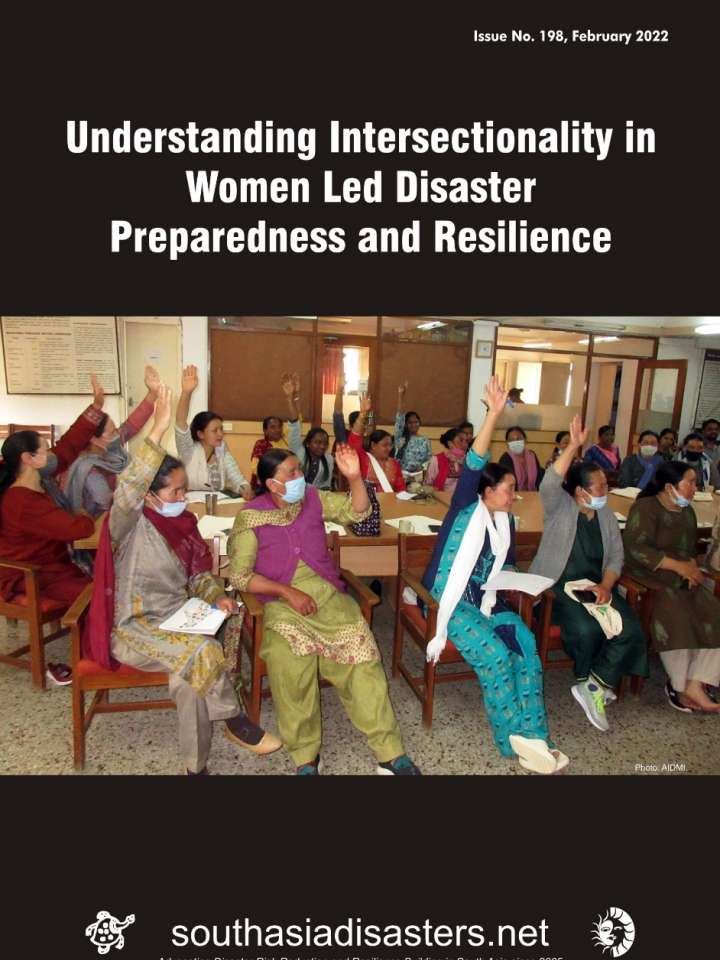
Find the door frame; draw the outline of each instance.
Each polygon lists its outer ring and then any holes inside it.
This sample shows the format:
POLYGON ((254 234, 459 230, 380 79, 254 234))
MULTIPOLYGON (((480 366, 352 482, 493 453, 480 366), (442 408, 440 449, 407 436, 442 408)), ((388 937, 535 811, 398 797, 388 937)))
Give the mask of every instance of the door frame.
POLYGON ((322 423, 322 378, 324 352, 328 344, 328 338, 332 338, 332 346, 342 348, 348 347, 369 348, 369 378, 368 391, 371 397, 376 396, 379 382, 378 357, 378 342, 376 337, 357 336, 331 333, 324 334, 322 331, 318 331, 315 357, 316 361, 315 366, 316 372, 313 396, 313 423, 322 423))
POLYGON ((629 441, 631 445, 636 432, 638 408, 643 379, 644 370, 669 369, 678 369, 678 377, 671 423, 667 425, 677 432, 679 428, 687 374, 687 359, 671 360, 642 359, 638 361, 629 435, 629 441))

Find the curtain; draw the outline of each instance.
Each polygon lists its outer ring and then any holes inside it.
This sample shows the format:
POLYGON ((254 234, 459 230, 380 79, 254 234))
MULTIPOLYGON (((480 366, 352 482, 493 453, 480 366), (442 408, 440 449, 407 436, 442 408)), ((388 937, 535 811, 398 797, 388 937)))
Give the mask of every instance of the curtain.
POLYGON ((343 350, 338 347, 331 348, 329 346, 325 351, 323 362, 323 369, 322 390, 323 394, 335 395, 337 391, 340 378, 343 371, 343 350))

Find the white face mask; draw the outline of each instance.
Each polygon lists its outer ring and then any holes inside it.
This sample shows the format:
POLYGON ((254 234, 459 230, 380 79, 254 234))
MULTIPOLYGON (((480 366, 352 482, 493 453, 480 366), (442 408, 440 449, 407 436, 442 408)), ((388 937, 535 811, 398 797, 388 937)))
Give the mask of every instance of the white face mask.
POLYGON ((657 452, 657 447, 653 445, 640 445, 640 455, 645 458, 648 459, 655 455, 657 452))
POLYGON ((512 440, 508 442, 508 447, 511 452, 517 455, 523 454, 525 447, 525 439, 518 439, 516 440, 512 440))
POLYGON ((185 511, 186 505, 185 500, 170 502, 163 501, 161 507, 158 511, 163 517, 178 517, 185 511))

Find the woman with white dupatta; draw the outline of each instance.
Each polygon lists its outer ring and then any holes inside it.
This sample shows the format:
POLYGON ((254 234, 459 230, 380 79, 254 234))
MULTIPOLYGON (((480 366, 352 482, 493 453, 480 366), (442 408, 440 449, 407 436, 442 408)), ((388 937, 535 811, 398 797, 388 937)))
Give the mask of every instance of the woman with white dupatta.
POLYGON ((373 484, 377 493, 401 492, 407 490, 400 463, 390 455, 392 450, 393 438, 386 430, 375 430, 368 437, 367 451, 363 445, 363 439, 366 421, 372 408, 372 402, 369 396, 361 398, 360 413, 354 423, 348 438, 349 445, 358 452, 362 478, 373 484))
POLYGON ((509 609, 495 593, 481 588, 504 569, 514 567, 515 528, 511 510, 515 492, 515 476, 496 463, 488 463, 491 438, 496 421, 505 408, 507 393, 494 376, 485 390, 488 413, 466 461, 422 583, 439 603, 436 635, 427 647, 427 659, 437 661, 449 640, 476 672, 482 688, 486 711, 499 752, 505 757, 519 756, 522 768, 537 773, 552 774, 568 765, 568 758, 550 745, 544 701, 542 667, 536 651, 535 637, 515 612, 509 609))

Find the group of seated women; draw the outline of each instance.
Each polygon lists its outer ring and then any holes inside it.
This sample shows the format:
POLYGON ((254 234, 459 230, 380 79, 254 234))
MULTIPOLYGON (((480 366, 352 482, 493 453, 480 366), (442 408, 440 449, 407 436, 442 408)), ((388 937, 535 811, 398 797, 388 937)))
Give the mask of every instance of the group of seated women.
MULTIPOLYGON (((317 427, 301 438, 299 377, 287 374, 282 383, 290 414, 286 441, 280 417, 256 458, 257 483, 252 490, 223 441, 221 416, 206 410, 187 424, 190 399, 198 381, 196 368, 185 368, 175 422, 179 460, 160 445, 171 423, 171 394, 152 368, 146 368, 147 397, 119 430, 103 412, 104 394, 93 377, 94 400, 51 451, 35 431, 16 432, 3 443, 0 467, 0 558, 39 563, 41 594, 70 604, 92 580, 70 549, 73 541, 91 535, 99 506, 109 507, 94 563, 94 588, 84 630, 84 652, 108 670, 123 663, 142 670, 167 672, 177 709, 180 750, 188 774, 206 774, 214 721, 222 721, 225 735, 235 744, 261 756, 286 746, 301 776, 321 772, 322 731, 318 677, 332 682, 352 722, 364 734, 382 775, 415 775, 420 772, 405 752, 375 638, 327 555, 324 522, 359 523, 372 511, 368 489, 404 490, 403 466, 416 467, 430 445, 416 443, 420 422, 398 416, 396 437, 374 430, 364 437, 372 403, 365 397, 346 437, 328 454, 329 437, 317 427), (160 625, 194 596, 226 612, 228 629, 239 609, 222 580, 212 574, 212 557, 185 502, 189 489, 235 491, 245 496, 228 542, 230 588, 253 593, 265 604, 262 654, 269 675, 280 738, 250 722, 238 702, 221 633, 216 637, 161 630, 160 625), (152 417, 149 434, 131 459, 122 444, 152 417), (332 473, 341 475, 347 492, 330 492, 332 473)), ((535 637, 504 596, 484 587, 502 570, 515 567, 515 524, 511 509, 518 489, 532 478, 539 488, 545 516, 544 533, 530 570, 554 582, 553 618, 575 667, 571 693, 595 729, 609 730, 607 710, 624 675, 648 676, 648 647, 637 616, 617 590, 622 570, 655 589, 650 630, 668 676, 665 691, 670 705, 684 712, 720 712, 709 688, 720 685, 720 603, 705 587, 695 558, 696 518, 690 503, 699 480, 694 465, 661 456, 643 434, 639 454, 646 460, 660 458, 629 516, 624 536, 607 501, 608 477, 595 458, 578 459, 588 434, 576 416, 544 472, 527 452, 520 429, 498 464, 489 462, 492 433, 507 404, 507 393, 494 377, 486 388, 487 417, 468 450, 469 423, 445 432, 443 453, 422 461, 444 485, 452 481, 453 496, 422 583, 438 603, 436 635, 427 647, 427 659, 438 660, 449 638, 478 675, 489 725, 499 752, 530 772, 553 775, 570 763, 550 737, 535 637)), ((0 596, 9 600, 23 594, 22 572, 1 569, 0 596)), ((57 683, 70 682, 69 669, 54 664, 50 674, 57 683)))

